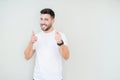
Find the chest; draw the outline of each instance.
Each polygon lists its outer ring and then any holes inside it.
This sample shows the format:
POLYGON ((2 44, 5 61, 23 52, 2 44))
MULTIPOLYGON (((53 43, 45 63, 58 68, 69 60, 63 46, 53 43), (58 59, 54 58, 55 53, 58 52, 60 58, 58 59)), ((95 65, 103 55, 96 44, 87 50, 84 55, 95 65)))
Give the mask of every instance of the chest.
POLYGON ((55 36, 53 35, 43 35, 39 36, 38 42, 39 46, 40 47, 47 47, 51 48, 52 47, 56 47, 57 45, 57 41, 56 43, 55 36))

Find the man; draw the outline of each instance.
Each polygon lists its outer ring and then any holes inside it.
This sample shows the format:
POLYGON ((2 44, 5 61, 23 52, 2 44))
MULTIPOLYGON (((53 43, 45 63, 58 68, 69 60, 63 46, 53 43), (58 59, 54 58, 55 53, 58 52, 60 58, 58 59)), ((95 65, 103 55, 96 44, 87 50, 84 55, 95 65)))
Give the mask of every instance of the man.
POLYGON ((35 80, 60 80, 64 79, 62 77, 62 56, 66 61, 69 57, 69 50, 67 44, 67 40, 64 34, 55 30, 53 27, 54 22, 55 18, 55 14, 53 10, 48 8, 46 8, 42 10, 41 9, 40 14, 41 12, 40 17, 41 15, 40 20, 40 26, 42 31, 36 34, 33 31, 31 39, 26 49, 25 50, 24 55, 25 53, 25 58, 28 60, 32 57, 34 53, 36 53, 35 60, 35 64, 33 78, 35 80))

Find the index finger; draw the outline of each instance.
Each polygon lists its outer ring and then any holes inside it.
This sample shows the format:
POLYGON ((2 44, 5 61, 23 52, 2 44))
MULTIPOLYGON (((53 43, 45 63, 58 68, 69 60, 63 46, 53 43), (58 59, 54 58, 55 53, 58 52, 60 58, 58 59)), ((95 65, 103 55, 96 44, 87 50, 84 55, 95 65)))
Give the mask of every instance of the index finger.
POLYGON ((33 29, 32 31, 32 35, 35 36, 35 33, 33 29))
POLYGON ((59 31, 54 32, 58 35, 59 33, 59 31))

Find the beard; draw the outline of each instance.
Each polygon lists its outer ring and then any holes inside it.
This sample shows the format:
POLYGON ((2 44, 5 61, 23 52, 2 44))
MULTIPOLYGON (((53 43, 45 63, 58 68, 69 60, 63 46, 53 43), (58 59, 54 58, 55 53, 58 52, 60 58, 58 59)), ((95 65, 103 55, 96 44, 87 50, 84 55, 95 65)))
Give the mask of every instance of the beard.
POLYGON ((43 31, 47 31, 53 26, 50 25, 42 24, 41 26, 41 30, 43 31))

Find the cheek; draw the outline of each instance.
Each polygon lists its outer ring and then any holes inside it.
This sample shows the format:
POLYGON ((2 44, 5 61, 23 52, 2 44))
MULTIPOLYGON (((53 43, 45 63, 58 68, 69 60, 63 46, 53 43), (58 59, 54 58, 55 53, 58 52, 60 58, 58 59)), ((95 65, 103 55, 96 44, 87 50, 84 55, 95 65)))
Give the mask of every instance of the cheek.
POLYGON ((40 21, 40 25, 44 23, 40 21))
POLYGON ((49 22, 44 23, 47 25, 48 25, 52 24, 49 22))

